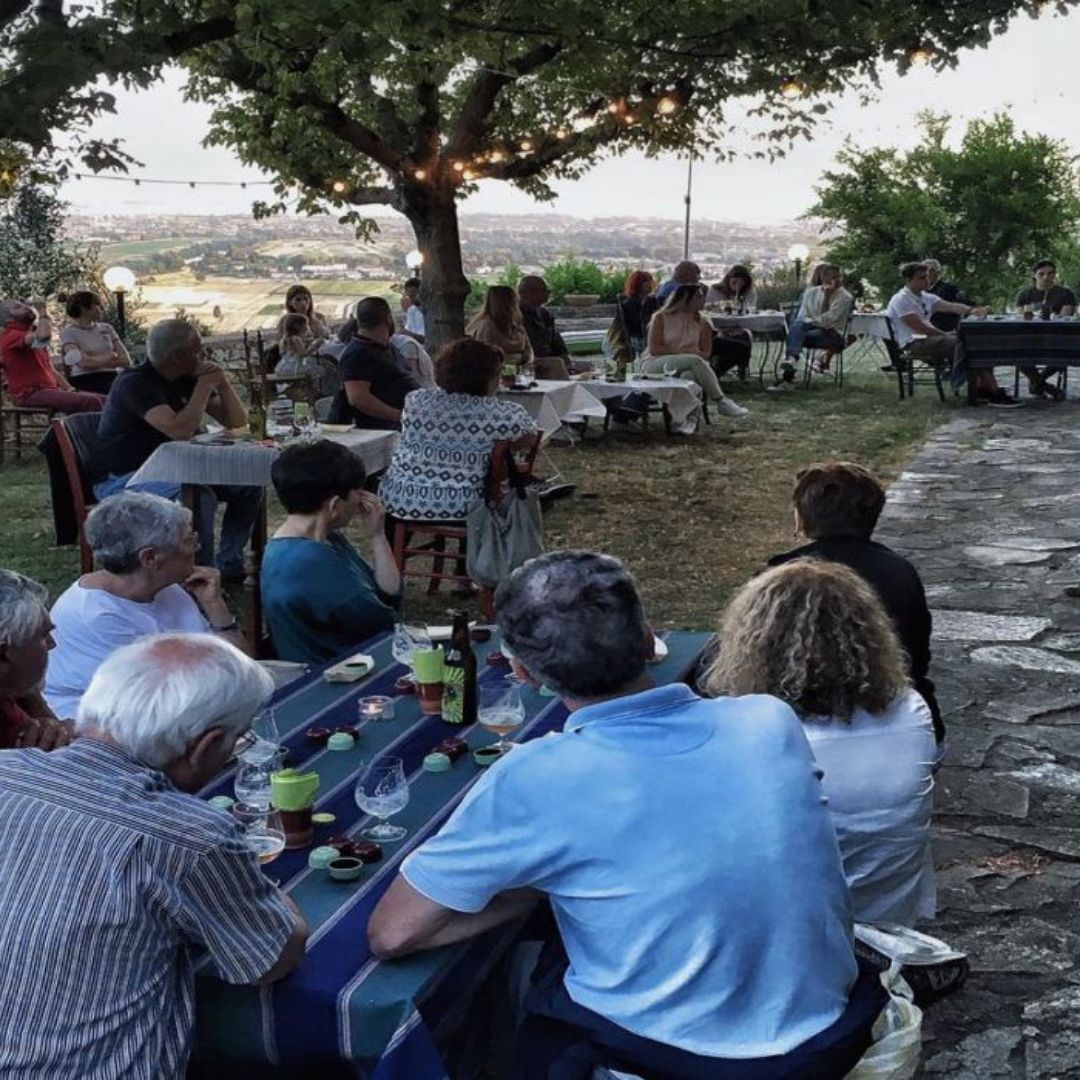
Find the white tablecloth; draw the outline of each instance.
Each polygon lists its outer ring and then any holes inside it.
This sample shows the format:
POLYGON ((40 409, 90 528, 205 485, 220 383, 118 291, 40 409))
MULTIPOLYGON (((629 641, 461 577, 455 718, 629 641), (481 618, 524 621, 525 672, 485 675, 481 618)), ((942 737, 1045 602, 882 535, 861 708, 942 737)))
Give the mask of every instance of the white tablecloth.
MULTIPOLYGON (((201 485, 234 485, 266 487, 271 485, 270 470, 281 449, 242 442, 227 446, 195 442, 176 441, 161 445, 131 478, 129 484, 152 481, 201 485)), ((386 470, 399 438, 397 431, 356 430, 346 433, 320 436, 345 446, 359 457, 369 475, 386 470)))
POLYGON ((599 399, 622 397, 631 392, 644 392, 659 401, 668 408, 674 428, 683 433, 691 433, 697 429, 697 419, 701 405, 701 389, 695 382, 679 379, 665 378, 661 380, 631 379, 625 382, 603 382, 588 380, 580 383, 599 399))
POLYGON ((714 312, 706 312, 715 330, 738 328, 750 330, 754 334, 786 335, 788 328, 786 318, 782 312, 760 312, 752 314, 722 314, 714 312))
POLYGON ((536 421, 542 431, 550 435, 561 428, 565 422, 578 422, 587 417, 605 418, 606 410, 602 403, 580 382, 561 380, 538 380, 535 387, 528 390, 503 390, 500 396, 523 406, 536 421))
POLYGON ((857 312, 852 315, 848 331, 851 335, 877 338, 883 340, 888 340, 890 336, 889 322, 884 311, 871 313, 857 312))

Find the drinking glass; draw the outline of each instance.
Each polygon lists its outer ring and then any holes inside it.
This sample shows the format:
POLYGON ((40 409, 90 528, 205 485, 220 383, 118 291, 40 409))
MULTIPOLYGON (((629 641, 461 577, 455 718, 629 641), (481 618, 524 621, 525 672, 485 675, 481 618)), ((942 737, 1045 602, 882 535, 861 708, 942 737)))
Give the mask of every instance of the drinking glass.
POLYGON ((257 764, 271 760, 279 753, 280 735, 273 708, 266 708, 256 715, 243 745, 238 744, 238 755, 243 761, 257 764))
POLYGON ((280 814, 275 810, 238 802, 233 808, 233 813, 243 828, 245 843, 255 856, 260 865, 265 865, 275 860, 285 848, 286 836, 280 814))
POLYGON ((355 799, 360 809, 378 820, 378 824, 366 828, 360 833, 363 838, 382 843, 397 841, 403 838, 407 832, 406 828, 388 824, 388 819, 405 808, 409 801, 409 791, 402 758, 385 754, 373 760, 360 777, 355 789, 355 799))
POLYGON ((314 419, 311 412, 310 403, 301 401, 294 404, 293 415, 293 422, 302 440, 310 439, 314 426, 314 419))
POLYGON ((263 761, 254 762, 242 759, 239 763, 234 781, 234 790, 238 803, 268 809, 271 803, 271 775, 282 767, 284 752, 278 751, 271 757, 263 761))
MULTIPOLYGON (((392 654, 395 660, 407 667, 411 667, 412 656, 415 651, 429 650, 433 647, 430 637, 425 627, 397 623, 395 627, 392 642, 392 654)), ((410 670, 408 678, 413 678, 410 670)))
POLYGON ((494 746, 501 753, 507 753, 513 746, 506 740, 506 736, 524 722, 525 710, 519 685, 504 682, 493 686, 482 686, 478 688, 478 722, 481 727, 499 736, 499 740, 494 746))

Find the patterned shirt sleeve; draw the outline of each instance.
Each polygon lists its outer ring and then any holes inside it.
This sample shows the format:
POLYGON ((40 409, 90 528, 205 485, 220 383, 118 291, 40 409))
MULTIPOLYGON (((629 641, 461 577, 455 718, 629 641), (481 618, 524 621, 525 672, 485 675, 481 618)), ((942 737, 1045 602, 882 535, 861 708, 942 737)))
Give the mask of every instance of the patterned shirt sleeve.
POLYGON ((219 844, 202 853, 183 877, 174 884, 175 900, 179 906, 178 918, 182 931, 189 941, 206 948, 222 980, 235 984, 249 984, 263 977, 279 959, 294 929, 295 915, 286 904, 281 893, 260 872, 253 856, 238 837, 230 835, 219 844))
POLYGON ((499 408, 495 418, 494 432, 498 440, 504 440, 515 441, 524 435, 536 432, 538 428, 536 422, 521 405, 514 402, 496 401, 499 408))

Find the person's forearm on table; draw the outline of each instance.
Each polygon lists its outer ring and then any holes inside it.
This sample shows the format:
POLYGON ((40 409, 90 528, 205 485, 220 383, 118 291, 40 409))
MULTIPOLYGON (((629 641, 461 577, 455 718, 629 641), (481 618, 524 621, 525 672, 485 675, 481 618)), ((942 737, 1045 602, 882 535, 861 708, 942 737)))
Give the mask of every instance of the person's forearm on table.
POLYGON ((537 890, 526 888, 499 893, 482 911, 474 913, 458 912, 443 908, 436 920, 423 926, 412 928, 394 922, 392 906, 388 904, 384 911, 382 901, 373 914, 368 927, 369 945, 374 955, 380 959, 391 959, 422 951, 426 951, 472 938, 500 925, 527 914, 542 896, 537 890))
POLYGON ((185 441, 192 438, 198 431, 206 413, 213 388, 198 382, 189 401, 180 411, 176 412, 165 433, 171 438, 178 441, 185 441))

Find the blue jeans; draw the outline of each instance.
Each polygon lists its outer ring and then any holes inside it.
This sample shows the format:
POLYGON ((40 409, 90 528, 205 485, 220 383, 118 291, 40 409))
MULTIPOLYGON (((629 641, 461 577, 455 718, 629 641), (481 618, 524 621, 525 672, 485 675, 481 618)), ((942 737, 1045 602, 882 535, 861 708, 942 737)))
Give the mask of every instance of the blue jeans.
POLYGON ((797 319, 792 323, 786 340, 785 355, 787 359, 797 361, 804 347, 842 351, 844 344, 843 339, 837 331, 818 326, 811 322, 797 319))
MULTIPOLYGON (((260 511, 263 493, 260 487, 217 485, 212 487, 200 486, 193 488, 196 494, 193 526, 199 537, 200 545, 197 558, 200 565, 215 566, 215 518, 218 502, 226 504, 222 527, 221 542, 216 564, 223 574, 233 576, 243 572, 243 554, 260 511)), ((180 501, 182 485, 165 482, 143 482, 128 486, 127 481, 132 474, 119 476, 113 475, 94 485, 94 493, 98 500, 123 490, 148 492, 173 501, 180 501)))

